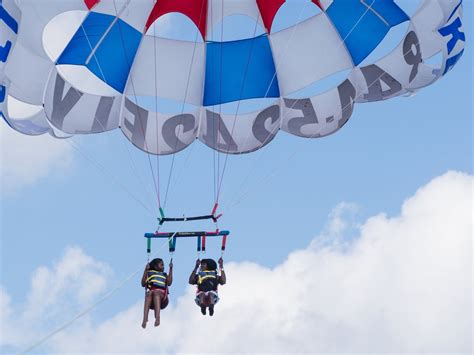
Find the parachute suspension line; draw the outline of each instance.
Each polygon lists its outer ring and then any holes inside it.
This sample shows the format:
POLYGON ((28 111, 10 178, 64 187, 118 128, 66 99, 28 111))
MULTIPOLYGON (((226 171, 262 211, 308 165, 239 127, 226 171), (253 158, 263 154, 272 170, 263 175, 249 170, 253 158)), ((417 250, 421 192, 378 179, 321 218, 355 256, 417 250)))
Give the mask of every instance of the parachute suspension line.
MULTIPOLYGON (((191 75, 196 52, 197 42, 200 32, 196 27, 196 33, 194 43, 193 51, 189 68, 188 73, 186 87, 184 95, 182 104, 180 122, 177 136, 179 136, 180 129, 185 130, 182 124, 184 109, 185 111, 186 100, 189 88, 190 80, 191 75)), ((174 168, 176 155, 174 153, 172 157, 172 162, 168 178, 163 207, 164 209, 166 206, 169 192, 173 170, 174 168)), ((198 24, 201 21, 203 14, 205 3, 203 2, 201 9, 198 24)), ((176 150, 177 145, 179 141, 177 137, 176 139, 174 150, 176 150)), ((186 159, 185 164, 188 163, 186 159)))
MULTIPOLYGON (((103 80, 106 84, 107 81, 99 61, 95 54, 95 51, 90 41, 89 36, 86 31, 83 25, 83 21, 80 26, 84 34, 90 48, 91 52, 91 56, 93 56, 101 74, 103 80)), ((89 14, 93 11, 89 9, 88 14, 89 14)), ((89 60, 85 63, 88 64, 90 60, 91 59, 87 59, 89 60)), ((56 66, 58 64, 57 61, 55 62, 56 66)))
MULTIPOLYGON (((293 157, 297 154, 298 150, 296 150, 286 159, 285 163, 280 164, 279 167, 275 168, 272 172, 266 175, 261 181, 267 180, 265 181, 269 181, 272 177, 271 175, 275 175, 275 172, 281 167, 286 165, 286 162, 290 161, 293 157)), ((342 113, 351 106, 354 102, 364 94, 364 92, 361 92, 351 101, 341 108, 342 113)), ((229 209, 234 207, 240 203, 250 192, 250 190, 246 190, 248 191, 242 195, 234 204, 225 207, 229 209)), ((384 74, 383 73, 377 77, 367 86, 367 90, 377 83, 382 78, 384 74)), ((405 53, 404 51, 403 56, 405 56, 411 51, 411 47, 405 53)), ((292 105, 289 110, 284 113, 287 114, 290 109, 294 106, 292 105)), ((315 135, 313 135, 308 138, 314 138, 315 135)), ((282 120, 285 117, 285 116, 282 116, 282 120)), ((419 44, 419 42, 416 43, 419 44)))
MULTIPOLYGON (((161 205, 160 201, 160 197, 158 189, 157 182, 154 171, 150 156, 148 145, 145 138, 144 142, 150 169, 154 185, 157 201, 158 206, 161 205)), ((130 58, 128 58, 127 51, 122 30, 122 25, 121 27, 120 22, 118 26, 120 35, 122 47, 126 60, 130 63, 133 71, 133 64, 134 60, 130 60, 130 58)), ((138 105, 138 99, 136 93, 135 87, 132 76, 129 73, 129 81, 132 87, 133 95, 137 105, 138 105)), ((145 132, 141 115, 139 110, 136 111, 139 117, 140 127, 142 131, 143 136, 145 137, 145 132)), ((116 0, 113 0, 114 7, 116 15, 119 16, 117 9, 116 0)), ((141 41, 142 41, 145 34, 144 32, 141 41)))
MULTIPOLYGON (((304 2, 302 7, 298 16, 297 25, 293 26, 292 31, 284 49, 283 50, 283 54, 286 54, 288 50, 290 44, 293 38, 297 28, 300 25, 303 13, 307 6, 308 2, 304 2)), ((277 77, 277 72, 275 69, 275 72, 267 88, 264 98, 266 98, 276 77, 277 77)), ((249 134, 248 133, 246 140, 246 142, 249 136, 249 134)), ((265 145, 266 144, 266 140, 265 139, 264 144, 265 145)), ((270 135, 266 138, 268 139, 271 135, 270 135)))
POLYGON ((106 176, 108 180, 115 184, 128 194, 132 198, 148 212, 152 215, 154 215, 151 209, 142 201, 137 197, 128 189, 121 183, 120 183, 112 173, 108 172, 106 168, 87 153, 82 149, 81 149, 77 143, 72 140, 65 140, 74 149, 82 155, 84 159, 85 159, 93 166, 105 176, 106 176))
MULTIPOLYGON (((283 50, 283 57, 288 50, 289 45, 293 39, 296 31, 301 22, 302 17, 307 5, 307 2, 304 2, 301 7, 301 9, 299 12, 297 23, 293 28, 289 38, 286 43, 285 47, 283 50)), ((249 178, 255 170, 258 165, 257 164, 261 159, 266 151, 262 150, 254 161, 253 166, 249 170, 249 174, 245 177, 243 182, 239 188, 237 193, 234 196, 239 194, 242 189, 246 185, 249 178)), ((266 146, 269 139, 273 136, 276 131, 280 129, 280 126, 276 126, 271 132, 265 139, 261 146, 266 146)), ((276 70, 267 88, 264 98, 266 98, 273 82, 277 76, 276 70)), ((296 100, 291 106, 288 111, 292 109, 297 102, 296 100)), ((247 142, 250 136, 249 132, 244 142, 247 142)), ((233 206, 237 205, 234 202, 233 206)))
POLYGON ((155 203, 153 200, 153 194, 150 190, 149 184, 145 184, 145 180, 140 172, 140 169, 137 168, 137 165, 134 160, 130 151, 129 143, 124 140, 125 139, 120 139, 121 143, 122 141, 124 146, 131 166, 131 170, 140 184, 141 187, 142 185, 146 196, 151 196, 152 201, 152 205, 153 207, 155 203))
MULTIPOLYGON (((220 73, 219 96, 219 115, 221 118, 222 112, 222 91, 223 83, 222 85, 223 71, 223 54, 224 32, 224 11, 225 1, 221 0, 221 26, 220 31, 221 29, 220 38, 221 42, 220 47, 221 45, 220 52, 220 73)), ((220 165, 221 155, 220 151, 217 151, 217 174, 216 191, 215 204, 217 204, 219 199, 219 183, 221 171, 220 165)), ((219 136, 219 132, 221 132, 221 119, 218 120, 218 125, 215 137, 216 141, 215 143, 216 149, 218 144, 219 136)))
MULTIPOLYGON (((157 91, 157 59, 156 36, 156 26, 157 25, 153 24, 153 28, 154 36, 153 40, 154 44, 154 78, 155 100, 155 119, 158 123, 158 102, 157 96, 158 98, 157 91)), ((156 154, 156 162, 157 178, 158 208, 162 211, 161 207, 160 188, 160 155, 156 154)), ((158 154, 159 143, 159 133, 158 124, 156 126, 156 138, 157 140, 156 145, 156 149, 158 154)), ((154 2, 156 1, 152 0, 154 2)))
MULTIPOLYGON (((242 99, 241 99, 243 92, 244 87, 252 54, 254 46, 254 41, 252 41, 247 61, 243 79, 240 90, 239 99, 237 102, 236 114, 235 112, 232 128, 231 131, 231 136, 234 132, 238 113, 242 99)), ((219 201, 220 194, 224 177, 227 165, 229 154, 229 150, 225 154, 224 167, 223 165, 222 173, 218 182, 218 186, 216 202, 217 204, 219 201)), ((258 27, 258 23, 260 19, 260 14, 259 12, 255 25, 253 36, 254 39, 255 37, 258 27)))
MULTIPOLYGON (((106 82, 105 76, 103 70, 99 61, 95 54, 95 50, 98 48, 93 48, 88 34, 85 29, 82 22, 81 24, 81 28, 83 32, 88 44, 91 51, 91 55, 89 57, 88 61, 90 61, 90 58, 93 56, 101 74, 103 81, 106 82)), ((138 176, 137 171, 129 150, 128 146, 124 140, 123 143, 126 149, 132 166, 132 170, 137 177, 140 182, 140 185, 147 186, 142 183, 142 179, 138 176)), ((94 116, 94 122, 98 124, 104 131, 107 131, 100 120, 97 120, 94 116)), ((120 11, 123 12, 128 4, 124 8, 120 11)), ((103 170, 106 170, 105 167, 102 167, 103 170)), ((77 147, 76 149, 78 150, 81 148, 77 147)), ((89 10, 88 13, 89 13, 93 10, 89 10)), ((146 188, 145 186, 145 190, 149 190, 146 188)), ((98 44, 96 47, 100 46, 98 44)), ((134 199, 138 199, 134 197, 134 199)), ((144 204, 140 202, 142 205, 144 204)))
MULTIPOLYGON (((213 157, 212 163, 213 171, 213 187, 214 201, 216 201, 217 195, 217 190, 216 186, 217 186, 216 180, 217 182, 216 169, 216 151, 215 149, 211 149, 211 153, 213 157)), ((209 5, 209 11, 208 18, 213 18, 213 2, 211 1, 209 5)), ((214 35, 214 26, 210 26, 210 37, 214 40, 215 40, 214 35)), ((213 119, 212 123, 213 127, 212 126, 212 131, 215 132, 214 125, 215 123, 213 119)), ((213 105, 213 111, 215 111, 215 105, 213 105)), ((217 144, 217 140, 216 138, 216 142, 217 144)))
POLYGON ((95 57, 95 53, 109 33, 114 25, 116 24, 119 19, 121 15, 126 9, 130 3, 130 0, 127 0, 127 1, 122 7, 114 19, 110 24, 98 42, 92 50, 90 54, 87 58, 85 62, 86 65, 88 65, 93 56, 94 57, 95 57))

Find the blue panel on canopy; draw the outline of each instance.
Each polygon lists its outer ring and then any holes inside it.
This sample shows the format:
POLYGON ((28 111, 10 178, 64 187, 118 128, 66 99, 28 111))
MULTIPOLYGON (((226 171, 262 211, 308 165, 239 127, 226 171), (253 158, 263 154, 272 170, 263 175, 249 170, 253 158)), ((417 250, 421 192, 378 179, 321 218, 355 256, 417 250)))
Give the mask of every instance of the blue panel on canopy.
POLYGON ((268 38, 265 34, 254 38, 236 41, 226 42, 211 42, 207 43, 206 72, 203 106, 216 105, 241 100, 253 98, 280 97, 278 82, 271 50, 268 38))
POLYGON ((110 15, 100 14, 91 12, 71 40, 59 58, 56 64, 69 64, 84 65, 99 78, 118 91, 123 93, 132 64, 134 59, 142 36, 141 32, 119 19, 114 23, 115 17, 110 15), (87 65, 86 63, 87 59, 102 38, 104 38, 87 65), (106 33, 113 22, 113 24, 108 33, 106 33))
POLYGON ((377 46, 383 39, 392 27, 409 20, 409 18, 402 9, 391 0, 368 0, 364 1, 356 0, 334 0, 326 12, 340 34, 351 55, 355 65, 360 64, 377 46))

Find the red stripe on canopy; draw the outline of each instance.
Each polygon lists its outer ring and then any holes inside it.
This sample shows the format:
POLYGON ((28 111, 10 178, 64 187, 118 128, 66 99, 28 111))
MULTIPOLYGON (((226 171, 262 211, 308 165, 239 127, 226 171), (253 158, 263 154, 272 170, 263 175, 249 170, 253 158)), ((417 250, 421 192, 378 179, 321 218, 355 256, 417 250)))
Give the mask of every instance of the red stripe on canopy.
POLYGON ((84 0, 85 3, 89 10, 93 7, 98 3, 101 1, 99 0, 84 0))
POLYGON ((275 16, 279 9, 286 0, 257 0, 257 4, 259 8, 265 27, 268 33, 270 33, 272 24, 275 16))
MULTIPOLYGON (((270 33, 273 21, 277 12, 286 0, 257 0, 257 4, 259 8, 265 27, 268 33, 270 33)), ((323 8, 319 0, 312 0, 312 2, 318 6, 322 11, 323 8)))
POLYGON ((207 8, 207 0, 159 0, 155 5, 147 21, 145 29, 147 30, 157 19, 163 15, 174 12, 182 13, 191 19, 199 29, 204 40, 205 38, 206 30, 207 8))
POLYGON ((316 4, 320 9, 324 11, 324 10, 320 2, 320 0, 312 0, 312 2, 316 4))

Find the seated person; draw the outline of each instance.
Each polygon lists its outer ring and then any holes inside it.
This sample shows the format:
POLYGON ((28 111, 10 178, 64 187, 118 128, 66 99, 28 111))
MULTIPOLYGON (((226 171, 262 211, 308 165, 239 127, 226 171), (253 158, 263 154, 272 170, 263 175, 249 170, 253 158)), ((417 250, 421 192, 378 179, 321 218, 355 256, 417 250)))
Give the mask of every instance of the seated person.
POLYGON ((189 278, 189 283, 193 285, 197 285, 197 292, 195 300, 196 304, 201 308, 201 312, 204 316, 206 313, 206 308, 209 308, 209 315, 213 317, 214 311, 214 306, 219 300, 217 289, 219 285, 224 285, 226 282, 226 276, 223 267, 223 260, 221 257, 218 261, 219 265, 219 274, 217 271, 217 263, 212 259, 197 260, 195 266, 189 278))
POLYGON ((147 289, 145 296, 142 327, 145 328, 148 320, 149 309, 154 309, 155 319, 155 327, 160 325, 160 310, 166 308, 169 302, 168 297, 168 287, 171 286, 173 278, 172 275, 173 265, 170 261, 169 268, 169 275, 164 270, 164 264, 162 259, 156 258, 146 265, 141 282, 142 287, 146 287, 147 289))

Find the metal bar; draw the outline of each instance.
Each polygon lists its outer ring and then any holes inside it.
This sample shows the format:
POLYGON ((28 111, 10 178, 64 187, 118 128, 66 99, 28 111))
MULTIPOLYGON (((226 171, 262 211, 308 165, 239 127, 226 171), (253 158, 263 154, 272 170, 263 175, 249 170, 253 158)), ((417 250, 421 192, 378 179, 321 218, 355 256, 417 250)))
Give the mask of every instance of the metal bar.
POLYGON ((210 232, 202 231, 180 232, 167 232, 151 233, 147 233, 143 236, 146 238, 169 238, 173 237, 177 238, 190 237, 203 237, 201 236, 211 237, 226 236, 230 235, 230 231, 224 230, 222 231, 217 231, 219 232, 214 231, 210 232))
POLYGON ((214 216, 212 215, 206 215, 204 216, 187 217, 173 218, 168 217, 164 218, 160 218, 159 220, 159 224, 161 225, 165 222, 169 222, 186 221, 207 220, 205 219, 214 219, 214 216))

